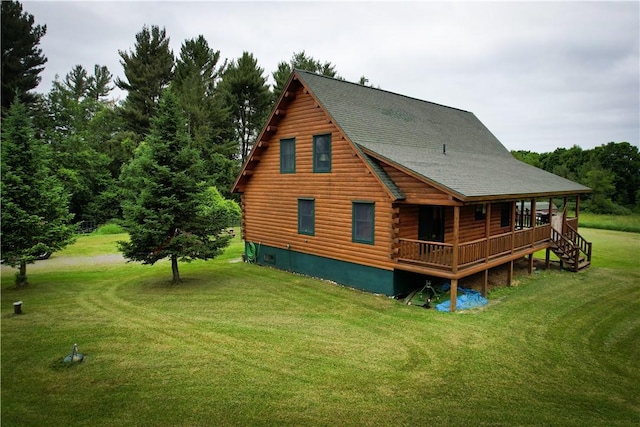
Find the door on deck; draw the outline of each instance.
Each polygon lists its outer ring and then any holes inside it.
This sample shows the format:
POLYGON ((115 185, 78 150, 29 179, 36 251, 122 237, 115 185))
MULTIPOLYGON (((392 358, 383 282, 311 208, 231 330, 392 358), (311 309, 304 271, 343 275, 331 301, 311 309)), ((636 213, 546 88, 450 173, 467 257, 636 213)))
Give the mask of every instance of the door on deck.
POLYGON ((428 206, 420 206, 419 211, 418 240, 440 242, 444 242, 445 232, 445 225, 444 206, 428 206))

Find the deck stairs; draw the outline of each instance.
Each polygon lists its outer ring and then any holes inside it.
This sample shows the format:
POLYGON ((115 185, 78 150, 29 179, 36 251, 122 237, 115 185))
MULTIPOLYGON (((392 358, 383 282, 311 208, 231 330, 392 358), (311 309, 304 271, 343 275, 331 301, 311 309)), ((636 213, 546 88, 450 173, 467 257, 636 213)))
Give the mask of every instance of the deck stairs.
POLYGON ((590 266, 591 262, 592 243, 587 241, 574 229, 565 223, 563 233, 551 227, 551 239, 553 243, 551 250, 557 255, 560 260, 560 264, 561 268, 565 268, 571 271, 577 272, 590 266))

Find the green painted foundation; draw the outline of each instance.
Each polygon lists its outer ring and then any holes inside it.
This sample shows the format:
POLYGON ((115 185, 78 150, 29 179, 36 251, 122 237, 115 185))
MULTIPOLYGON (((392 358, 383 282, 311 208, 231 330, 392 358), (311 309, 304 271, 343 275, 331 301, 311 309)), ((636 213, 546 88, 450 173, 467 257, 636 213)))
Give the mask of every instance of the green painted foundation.
MULTIPOLYGON (((397 294, 395 272, 348 262, 298 252, 290 250, 255 244, 255 262, 261 265, 270 266, 283 270, 329 280, 364 291, 391 296, 397 294)), ((247 249, 248 242, 244 248, 247 249)))

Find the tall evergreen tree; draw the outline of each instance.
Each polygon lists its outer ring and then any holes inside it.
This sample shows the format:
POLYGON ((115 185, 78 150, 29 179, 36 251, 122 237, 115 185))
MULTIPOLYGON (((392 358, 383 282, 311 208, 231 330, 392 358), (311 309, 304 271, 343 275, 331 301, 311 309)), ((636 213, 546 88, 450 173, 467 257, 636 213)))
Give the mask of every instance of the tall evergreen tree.
POLYGON ((0 189, 2 207, 1 214, 2 226, 1 251, 5 263, 12 266, 19 266, 19 272, 16 276, 16 284, 20 286, 27 283, 26 265, 33 262, 41 254, 61 249, 74 240, 74 228, 68 224, 73 217, 68 210, 68 198, 63 187, 51 173, 48 167, 48 147, 36 139, 31 120, 26 106, 17 100, 9 110, 3 122, 2 131, 2 152, 0 189))
POLYGON ((263 124, 269 112, 271 98, 268 85, 264 76, 264 69, 258 67, 256 59, 247 51, 238 60, 231 63, 220 84, 220 89, 226 104, 231 111, 234 124, 236 137, 240 150, 240 158, 244 162, 254 143, 263 124))
MULTIPOLYGON (((111 138, 96 131, 90 124, 102 109, 109 109, 107 101, 97 101, 90 92, 94 76, 89 75, 81 65, 76 65, 65 77, 62 81, 55 79, 52 90, 47 94, 45 103, 46 115, 43 125, 46 140, 53 150, 54 161, 52 168, 70 195, 70 210, 75 216, 75 220, 93 220, 104 221, 111 218, 110 214, 119 212, 100 203, 100 207, 93 207, 100 193, 115 186, 115 178, 108 169, 111 159, 101 148, 103 138, 111 138)), ((97 65, 95 69, 107 69, 97 65)))
POLYGON ((212 50, 202 35, 195 39, 187 40, 183 43, 176 65, 174 80, 171 86, 187 119, 192 144, 200 153, 205 163, 205 168, 211 179, 211 184, 223 190, 227 196, 239 167, 230 110, 225 105, 217 87, 227 65, 226 61, 220 64, 220 52, 212 50))
POLYGON ((112 79, 112 75, 106 66, 101 66, 97 64, 94 67, 94 74, 90 77, 88 87, 87 96, 96 101, 102 100, 109 95, 110 91, 114 88, 111 85, 112 79))
POLYGON ((129 52, 119 51, 126 81, 119 78, 114 83, 120 88, 128 92, 122 111, 127 123, 128 130, 134 131, 142 140, 148 132, 151 118, 155 112, 164 89, 168 86, 172 79, 174 63, 174 57, 169 45, 170 40, 167 36, 165 30, 154 25, 150 28, 146 26, 137 34, 134 50, 129 52))
POLYGON ((279 63, 276 71, 272 73, 275 83, 273 92, 274 100, 278 99, 289 77, 295 68, 331 77, 340 79, 334 65, 329 62, 322 62, 306 54, 304 50, 296 53, 295 52, 289 62, 281 62, 279 63))
POLYGON ((127 195, 123 203, 124 225, 130 235, 130 241, 119 242, 120 249, 127 259, 153 265, 158 260, 170 258, 174 283, 180 280, 178 261, 190 261, 194 259, 210 259, 220 254, 229 242, 229 236, 221 235, 222 229, 228 225, 220 211, 208 194, 203 164, 198 152, 190 146, 189 136, 175 95, 167 90, 161 101, 157 116, 153 119, 149 135, 137 148, 134 159, 123 167, 122 183, 127 195))
POLYGON ((82 65, 75 65, 71 71, 64 77, 63 83, 66 89, 74 99, 78 101, 85 97, 87 93, 89 85, 89 79, 87 71, 82 65))
POLYGON ((38 86, 41 79, 39 75, 43 70, 47 59, 42 53, 42 49, 38 47, 41 39, 46 34, 46 25, 34 25, 34 16, 23 11, 22 5, 17 1, 1 1, 1 36, 0 41, 2 53, 1 60, 1 105, 3 113, 10 107, 17 95, 24 102, 29 103, 34 100, 34 95, 28 92, 38 86))

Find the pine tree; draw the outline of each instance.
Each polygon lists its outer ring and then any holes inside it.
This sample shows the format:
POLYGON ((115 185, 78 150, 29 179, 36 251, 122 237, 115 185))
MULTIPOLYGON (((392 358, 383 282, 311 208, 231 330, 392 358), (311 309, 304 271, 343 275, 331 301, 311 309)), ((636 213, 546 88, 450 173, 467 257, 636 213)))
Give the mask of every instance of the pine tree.
POLYGON ((123 208, 125 227, 130 235, 130 241, 119 242, 120 249, 128 260, 151 264, 170 257, 174 282, 180 281, 178 261, 190 261, 194 259, 210 259, 220 254, 228 244, 230 237, 220 233, 228 225, 212 199, 207 196, 203 163, 197 151, 191 147, 188 133, 175 96, 171 91, 167 91, 161 100, 157 116, 153 119, 150 133, 137 149, 133 160, 123 167, 121 179, 127 195, 123 208))
POLYGON ((62 186, 49 170, 47 147, 35 138, 32 124, 26 106, 18 100, 12 105, 3 121, 2 132, 1 196, 2 212, 2 234, 1 245, 3 261, 10 266, 19 266, 19 272, 16 276, 16 285, 21 286, 27 284, 26 265, 35 261, 39 255, 61 249, 74 240, 74 227, 68 225, 73 216, 68 211, 68 198, 62 186))
POLYGON ((288 63, 283 61, 279 63, 276 71, 272 73, 275 83, 273 93, 275 100, 277 100, 294 69, 299 69, 315 73, 334 78, 341 79, 338 75, 334 65, 329 62, 322 62, 306 54, 304 50, 294 54, 288 63))
POLYGON ((256 59, 247 51, 238 60, 233 62, 225 73, 220 84, 220 90, 232 115, 235 129, 236 137, 240 150, 240 158, 244 162, 254 143, 263 124, 269 112, 271 98, 268 85, 264 76, 264 69, 258 67, 256 59))
POLYGON ((42 71, 47 60, 38 46, 41 39, 46 33, 46 26, 34 25, 34 16, 23 11, 22 5, 16 1, 2 1, 1 8, 1 34, 0 41, 2 53, 1 60, 1 103, 3 114, 11 105, 17 95, 24 102, 29 103, 34 100, 34 95, 28 92, 38 86, 41 79, 39 75, 42 71))
POLYGON ((128 130, 134 131, 142 140, 148 132, 151 118, 154 114, 163 91, 170 83, 173 75, 174 59, 173 53, 169 47, 169 39, 166 35, 166 30, 154 25, 150 29, 146 25, 136 36, 135 50, 129 52, 119 51, 126 80, 116 79, 115 84, 120 88, 129 92, 124 103, 123 113, 128 125, 128 130))
MULTIPOLYGON (((108 167, 112 160, 102 149, 110 136, 97 131, 91 124, 101 111, 110 108, 108 102, 96 100, 91 92, 91 87, 95 79, 80 65, 76 65, 60 82, 57 78, 53 83, 53 87, 45 98, 44 108, 46 113, 41 126, 47 142, 53 150, 53 161, 52 168, 70 195, 70 210, 75 216, 76 221, 91 220, 106 221, 119 213, 113 209, 113 202, 108 209, 102 202, 99 207, 95 205, 101 192, 112 188, 118 175, 112 176, 108 167)), ((106 67, 95 66, 96 70, 106 70, 106 67)))
POLYGON ((204 162, 207 173, 211 178, 211 184, 228 192, 234 180, 239 168, 236 145, 234 139, 233 124, 229 110, 224 104, 217 87, 226 66, 226 61, 220 64, 220 52, 212 50, 202 35, 195 39, 187 40, 183 43, 176 65, 174 80, 171 86, 186 117, 193 147, 199 151, 204 162))

